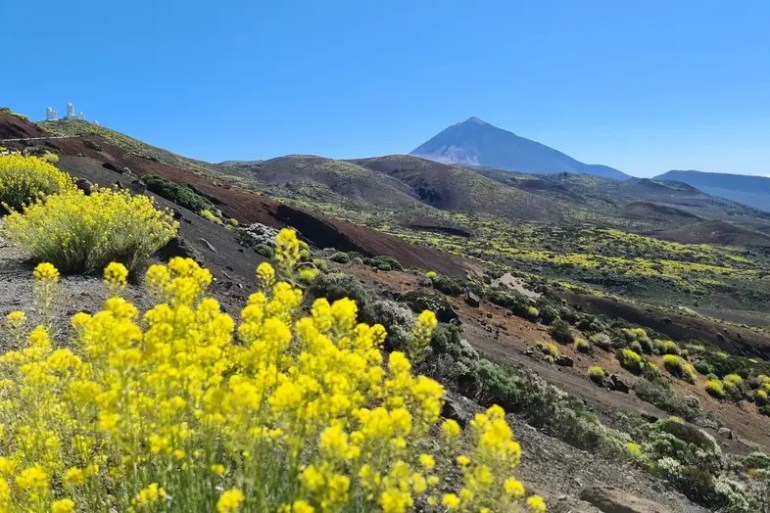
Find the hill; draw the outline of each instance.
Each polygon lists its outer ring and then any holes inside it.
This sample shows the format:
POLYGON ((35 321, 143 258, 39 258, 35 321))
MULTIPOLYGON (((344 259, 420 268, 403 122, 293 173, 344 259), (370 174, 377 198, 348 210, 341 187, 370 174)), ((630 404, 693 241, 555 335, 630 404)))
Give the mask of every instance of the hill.
POLYGON ((266 192, 284 198, 333 204, 345 208, 362 209, 383 208, 420 211, 422 216, 429 215, 436 210, 488 214, 520 219, 554 221, 562 218, 568 206, 559 201, 551 201, 525 191, 503 185, 470 169, 447 165, 412 156, 400 155, 345 161, 312 156, 294 156, 281 157, 257 163, 228 164, 222 167, 223 171, 249 177, 263 185, 266 192))
POLYGON ((563 153, 537 142, 518 136, 511 132, 498 128, 475 117, 471 117, 467 120, 449 127, 415 149, 410 154, 445 163, 469 166, 483 166, 528 173, 545 174, 568 172, 622 179, 629 178, 626 174, 607 166, 585 164, 563 153))
POLYGON ((768 212, 770 211, 770 178, 758 176, 741 175, 722 173, 713 173, 690 170, 685 171, 673 170, 656 177, 657 180, 676 181, 688 184, 712 195, 722 197, 755 208, 768 212))
MULTIPOLYGON (((75 177, 147 194, 138 179, 151 175, 191 187, 232 219, 296 228, 310 247, 305 265, 322 270, 307 296, 356 299, 361 322, 382 324, 388 333, 382 353, 400 348, 401 334, 412 331, 415 317, 426 307, 438 311, 440 323, 430 345, 430 357, 416 367, 442 382, 448 402, 441 415, 465 423, 490 404, 503 404, 525 455, 520 474, 529 491, 544 494, 554 510, 595 512, 625 509, 687 513, 759 511, 766 492, 756 481, 770 465, 768 428, 767 377, 770 373, 770 321, 768 317, 770 268, 768 253, 769 216, 678 182, 630 179, 621 181, 581 174, 530 175, 486 168, 464 168, 401 155, 347 161, 295 155, 262 162, 214 164, 190 160, 105 128, 63 124, 42 128, 0 110, 0 133, 30 138, 7 143, 9 149, 34 154, 56 153, 59 167, 75 177), (422 213, 447 223, 444 231, 398 222, 405 213, 422 213), (63 139, 45 138, 54 131, 72 134, 63 139), (410 269, 402 267, 375 255, 390 255, 410 269), (675 477, 667 473, 669 468, 682 469, 675 477)), ((213 272, 211 292, 225 311, 235 316, 254 289, 254 267, 268 257, 242 243, 242 225, 217 222, 157 196, 158 205, 175 209, 181 225, 176 245, 154 256, 161 263, 176 254, 190 255, 213 272)), ((0 316, 33 303, 28 257, 0 234, 0 278, 8 292, 0 297, 0 316)), ((67 333, 72 312, 96 312, 105 296, 93 277, 63 275, 60 280, 62 304, 53 317, 54 334, 67 333)), ((124 292, 144 306, 153 303, 134 282, 124 292)), ((175 497, 185 497, 174 480, 168 480, 175 497)), ((239 328, 234 343, 241 347, 247 333, 239 328)), ((233 380, 229 362, 221 378, 233 380)), ((166 454, 153 460, 168 469, 166 454)), ((186 417, 197 423, 197 411, 186 417)))

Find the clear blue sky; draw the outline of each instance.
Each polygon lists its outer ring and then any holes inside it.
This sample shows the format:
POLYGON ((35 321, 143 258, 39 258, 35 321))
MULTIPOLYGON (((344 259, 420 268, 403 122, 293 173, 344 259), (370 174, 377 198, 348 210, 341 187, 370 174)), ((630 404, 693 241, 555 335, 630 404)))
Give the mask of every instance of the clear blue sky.
POLYGON ((415 0, 367 1, 256 1, 138 0, 125 2, 40 0, 36 2, 6 1, 0 13, 0 103, 40 120, 49 104, 62 112, 67 101, 108 126, 182 154, 211 161, 267 158, 289 153, 308 153, 334 157, 356 157, 408 152, 447 126, 475 115, 491 123, 560 150, 588 163, 604 163, 638 176, 649 176, 674 168, 770 175, 770 0, 523 1, 415 0))

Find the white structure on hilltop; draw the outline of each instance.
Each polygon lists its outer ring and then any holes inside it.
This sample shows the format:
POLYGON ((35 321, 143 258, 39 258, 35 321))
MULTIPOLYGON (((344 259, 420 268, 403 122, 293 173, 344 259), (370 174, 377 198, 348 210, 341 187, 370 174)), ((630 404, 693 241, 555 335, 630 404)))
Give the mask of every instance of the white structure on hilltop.
MULTIPOLYGON (((67 120, 78 120, 85 121, 86 119, 85 113, 83 112, 76 113, 75 107, 73 103, 69 102, 66 106, 66 113, 62 119, 67 120)), ((45 119, 48 121, 58 121, 59 119, 58 112, 51 107, 46 107, 46 115, 45 119)))

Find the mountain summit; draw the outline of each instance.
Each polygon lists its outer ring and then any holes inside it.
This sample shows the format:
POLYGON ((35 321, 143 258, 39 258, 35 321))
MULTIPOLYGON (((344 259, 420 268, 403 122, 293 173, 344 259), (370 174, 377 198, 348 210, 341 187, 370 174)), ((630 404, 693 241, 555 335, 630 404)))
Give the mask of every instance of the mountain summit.
POLYGON ((629 178, 626 174, 607 166, 584 164, 561 152, 492 125, 474 116, 463 122, 450 126, 411 152, 411 154, 443 163, 479 167, 491 167, 514 171, 539 174, 550 174, 566 172, 592 175, 620 179, 629 178))

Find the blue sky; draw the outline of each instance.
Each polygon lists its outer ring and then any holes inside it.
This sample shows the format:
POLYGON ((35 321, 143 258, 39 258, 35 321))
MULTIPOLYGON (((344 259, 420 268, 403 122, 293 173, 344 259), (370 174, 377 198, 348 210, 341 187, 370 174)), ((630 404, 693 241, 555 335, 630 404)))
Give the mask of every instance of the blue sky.
POLYGON ((117 2, 39 0, 32 8, 24 2, 4 2, 0 17, 0 103, 40 120, 49 104, 62 112, 67 101, 72 101, 92 119, 133 136, 186 155, 211 161, 266 158, 294 152, 337 157, 357 157, 408 152, 448 125, 474 116, 565 152, 585 162, 606 164, 638 176, 650 176, 674 168, 770 175, 770 2, 762 0, 546 1, 393 0, 389 1, 219 1, 177 0, 117 2))

